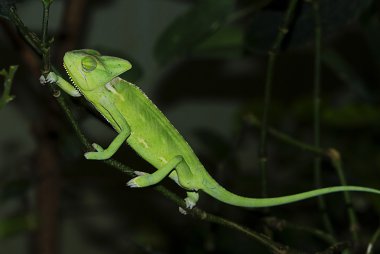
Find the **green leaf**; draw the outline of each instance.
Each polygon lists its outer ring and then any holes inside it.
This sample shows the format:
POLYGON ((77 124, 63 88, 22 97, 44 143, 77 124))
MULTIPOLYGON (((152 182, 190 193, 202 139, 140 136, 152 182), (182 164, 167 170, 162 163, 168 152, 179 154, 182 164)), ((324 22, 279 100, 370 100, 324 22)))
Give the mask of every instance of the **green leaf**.
POLYGON ((160 63, 164 63, 176 57, 180 57, 185 55, 188 53, 199 44, 206 40, 209 36, 215 33, 225 22, 229 13, 233 10, 233 0, 200 0, 192 8, 177 18, 172 23, 162 34, 159 38, 155 46, 155 57, 160 63))
POLYGON ((0 75, 5 77, 3 93, 0 97, 0 109, 2 108, 8 103, 15 98, 13 97, 15 96, 10 95, 10 91, 13 83, 13 79, 16 71, 17 71, 18 67, 17 65, 13 65, 9 67, 9 71, 8 72, 4 69, 0 71, 0 75))

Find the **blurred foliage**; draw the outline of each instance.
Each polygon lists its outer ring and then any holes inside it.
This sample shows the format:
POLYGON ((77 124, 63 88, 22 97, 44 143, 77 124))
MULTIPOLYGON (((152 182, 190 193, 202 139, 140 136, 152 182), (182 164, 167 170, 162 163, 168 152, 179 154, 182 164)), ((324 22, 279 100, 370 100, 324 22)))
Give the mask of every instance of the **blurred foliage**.
MULTIPOLYGON (((225 57, 243 54, 246 50, 264 53, 269 49, 274 39, 289 1, 272 0, 246 1, 238 5, 231 0, 207 0, 203 1, 197 1, 184 13, 175 19, 160 36, 155 46, 155 55, 160 64, 179 57, 194 56, 218 56, 225 57)), ((372 4, 373 0, 338 0, 334 1, 326 0, 320 0, 323 36, 328 37, 335 34, 341 28, 357 19, 372 4)), ((299 47, 312 42, 314 34, 314 15, 310 4, 301 1, 295 18, 290 29, 290 34, 287 38, 286 47, 299 47)))
POLYGON ((17 234, 24 233, 27 231, 30 231, 36 228, 36 224, 35 217, 30 215, 25 215, 27 216, 20 216, 3 219, 0 219, 0 240, 3 238, 11 237, 17 234))
POLYGON ((162 34, 156 45, 155 54, 159 62, 164 63, 174 57, 185 55, 193 49, 195 45, 201 42, 214 33, 226 22, 227 16, 232 10, 233 6, 233 0, 202 0, 204 1, 199 1, 185 13, 176 19, 162 34))

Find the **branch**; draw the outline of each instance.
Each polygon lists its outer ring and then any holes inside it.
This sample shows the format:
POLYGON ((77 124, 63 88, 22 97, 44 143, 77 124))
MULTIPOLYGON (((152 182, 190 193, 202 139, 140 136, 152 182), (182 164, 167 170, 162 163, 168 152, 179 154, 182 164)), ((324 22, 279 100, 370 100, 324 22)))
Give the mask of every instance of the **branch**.
POLYGON ((14 96, 10 95, 10 91, 13 83, 14 76, 18 68, 18 66, 17 65, 13 65, 9 67, 9 71, 8 72, 4 69, 0 71, 0 75, 3 76, 4 76, 4 88, 3 93, 0 99, 0 109, 1 109, 8 103, 14 99, 14 96))
POLYGON ((259 159, 261 175, 262 191, 262 196, 265 197, 267 196, 267 145, 268 123, 268 117, 269 109, 271 101, 271 94, 274 72, 275 63, 277 58, 278 51, 282 44, 286 34, 287 34, 289 25, 294 15, 298 0, 291 0, 286 11, 283 21, 283 24, 279 27, 277 35, 275 39, 274 43, 268 53, 269 57, 267 68, 266 77, 265 89, 264 102, 264 108, 262 116, 262 126, 260 134, 259 151, 259 159))

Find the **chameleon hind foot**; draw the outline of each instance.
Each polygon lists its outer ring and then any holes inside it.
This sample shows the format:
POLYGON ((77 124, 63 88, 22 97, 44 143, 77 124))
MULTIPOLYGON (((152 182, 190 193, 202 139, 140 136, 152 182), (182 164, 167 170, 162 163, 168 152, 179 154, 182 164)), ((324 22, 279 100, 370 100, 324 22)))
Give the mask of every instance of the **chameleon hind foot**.
POLYGON ((195 207, 196 204, 199 199, 199 195, 198 192, 187 192, 187 196, 184 200, 186 205, 186 208, 191 209, 194 207, 195 207))
POLYGON ((199 199, 199 193, 194 191, 190 192, 191 191, 187 192, 187 197, 184 199, 185 203, 186 209, 182 208, 183 207, 179 207, 179 212, 184 215, 188 215, 187 214, 186 208, 187 209, 191 209, 195 207, 196 204, 199 199))
POLYGON ((139 171, 134 171, 134 174, 138 176, 134 178, 133 178, 129 181, 128 181, 126 185, 129 187, 133 188, 144 187, 138 183, 140 177, 143 176, 148 176, 149 174, 145 172, 139 171))
POLYGON ((95 143, 93 143, 92 146, 97 152, 103 152, 104 150, 104 148, 103 148, 99 145, 95 143))

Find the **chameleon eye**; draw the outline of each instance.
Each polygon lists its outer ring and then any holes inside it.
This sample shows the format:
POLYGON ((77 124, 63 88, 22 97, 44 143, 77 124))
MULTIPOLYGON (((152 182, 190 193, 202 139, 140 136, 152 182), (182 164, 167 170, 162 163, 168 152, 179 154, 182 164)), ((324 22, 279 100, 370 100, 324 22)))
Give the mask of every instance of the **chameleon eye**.
POLYGON ((97 62, 96 61, 93 57, 87 56, 83 58, 81 62, 82 66, 82 69, 86 72, 90 72, 94 70, 97 66, 97 62))

